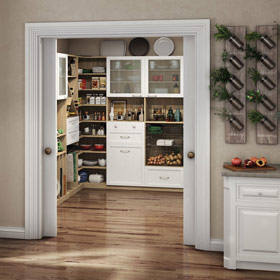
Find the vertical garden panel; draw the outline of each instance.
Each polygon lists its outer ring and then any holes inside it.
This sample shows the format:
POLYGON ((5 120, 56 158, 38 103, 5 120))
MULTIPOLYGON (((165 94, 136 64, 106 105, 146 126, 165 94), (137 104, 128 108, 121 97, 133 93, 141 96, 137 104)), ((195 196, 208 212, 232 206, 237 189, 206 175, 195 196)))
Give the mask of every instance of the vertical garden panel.
MULTIPOLYGON (((236 47, 230 40, 225 40, 225 50, 229 53, 229 58, 226 62, 226 66, 230 73, 244 85, 241 89, 237 89, 232 83, 227 83, 226 87, 229 93, 233 95, 243 106, 243 108, 239 110, 233 106, 231 102, 227 101, 226 104, 226 109, 232 113, 237 121, 244 127, 239 130, 234 127, 229 121, 226 121, 225 128, 225 139, 226 143, 233 144, 242 144, 246 143, 246 61, 244 58, 244 51, 241 49, 236 47)), ((237 27, 228 27, 231 32, 243 43, 245 49, 245 43, 246 27, 239 26, 237 27)))
POLYGON ((269 130, 263 125, 261 123, 257 124, 257 144, 278 144, 277 113, 277 94, 278 90, 277 83, 277 71, 278 67, 277 58, 277 25, 267 25, 265 26, 257 26, 257 31, 263 35, 267 35, 268 40, 272 40, 273 44, 268 44, 262 39, 257 41, 257 50, 263 53, 269 59, 276 65, 271 69, 261 61, 257 61, 257 69, 263 76, 267 76, 276 86, 272 89, 268 89, 263 83, 259 82, 257 84, 257 89, 271 101, 275 106, 274 110, 269 110, 261 103, 257 105, 257 110, 265 116, 275 125, 275 129, 271 131, 269 130))

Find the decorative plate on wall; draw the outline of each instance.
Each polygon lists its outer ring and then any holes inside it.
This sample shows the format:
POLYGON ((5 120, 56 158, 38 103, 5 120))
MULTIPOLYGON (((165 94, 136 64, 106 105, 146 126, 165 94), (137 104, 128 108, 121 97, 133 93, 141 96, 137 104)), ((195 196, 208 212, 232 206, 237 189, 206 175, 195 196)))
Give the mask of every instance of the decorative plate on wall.
POLYGON ((159 56, 168 56, 172 54, 174 50, 174 42, 170 38, 164 37, 160 37, 162 38, 157 39, 154 44, 154 49, 155 53, 159 56))
POLYGON ((130 53, 134 56, 144 56, 148 53, 149 49, 149 42, 144 38, 139 37, 137 38, 132 39, 129 45, 129 47, 130 53))
POLYGON ((122 40, 102 40, 100 44, 100 55, 103 56, 125 56, 126 54, 126 41, 122 40))

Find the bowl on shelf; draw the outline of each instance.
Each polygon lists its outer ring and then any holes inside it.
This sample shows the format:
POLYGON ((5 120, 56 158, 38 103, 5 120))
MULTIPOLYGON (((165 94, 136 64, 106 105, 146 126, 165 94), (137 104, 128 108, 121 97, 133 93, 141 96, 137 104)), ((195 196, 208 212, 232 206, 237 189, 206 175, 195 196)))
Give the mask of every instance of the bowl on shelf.
POLYGON ((83 165, 86 166, 93 166, 97 165, 97 161, 83 160, 83 165))
POLYGON ((80 144, 80 148, 84 150, 89 150, 92 146, 93 145, 85 144, 80 144))
POLYGON ((94 149, 98 151, 100 151, 104 149, 104 144, 94 144, 94 149))

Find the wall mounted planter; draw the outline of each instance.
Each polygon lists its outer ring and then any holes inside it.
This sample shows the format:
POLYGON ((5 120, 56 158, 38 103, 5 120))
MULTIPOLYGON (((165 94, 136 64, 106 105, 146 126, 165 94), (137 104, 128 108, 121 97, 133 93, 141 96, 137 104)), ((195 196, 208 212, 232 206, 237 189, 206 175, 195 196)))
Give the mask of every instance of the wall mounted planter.
POLYGON ((231 55, 229 58, 229 62, 238 70, 241 70, 242 69, 244 65, 241 60, 236 57, 235 55, 231 55))
POLYGON ((276 45, 274 41, 266 34, 265 34, 261 36, 260 40, 264 45, 270 49, 274 48, 276 45))
POLYGON ((277 25, 268 25, 266 26, 257 26, 257 33, 264 34, 257 42, 257 50, 263 54, 263 60, 258 62, 257 63, 257 69, 260 73, 262 75, 262 79, 257 83, 257 89, 264 93, 263 98, 259 104, 257 104, 257 110, 266 117, 257 125, 257 144, 278 144, 277 113, 278 90, 277 83, 277 68, 278 70, 277 61, 277 25))
POLYGON ((227 110, 231 112, 233 116, 225 123, 225 142, 231 144, 242 144, 246 143, 246 61, 244 58, 246 27, 239 26, 237 27, 227 27, 234 36, 225 41, 225 48, 226 52, 230 54, 229 59, 225 62, 227 68, 232 75, 229 83, 226 84, 226 88, 230 93, 234 92, 234 96, 231 96, 225 106, 227 110))

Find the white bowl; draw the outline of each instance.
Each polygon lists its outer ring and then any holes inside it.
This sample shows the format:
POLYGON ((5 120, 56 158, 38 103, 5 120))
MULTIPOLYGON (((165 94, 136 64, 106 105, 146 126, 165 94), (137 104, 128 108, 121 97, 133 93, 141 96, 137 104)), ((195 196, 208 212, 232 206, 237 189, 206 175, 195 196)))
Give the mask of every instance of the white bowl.
POLYGON ((98 162, 99 166, 104 167, 106 166, 106 159, 98 159, 98 162))

